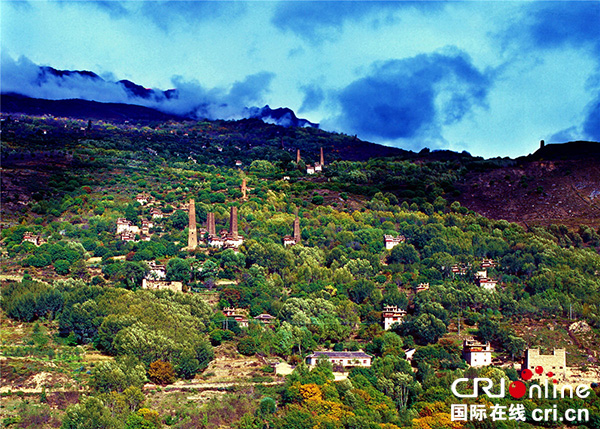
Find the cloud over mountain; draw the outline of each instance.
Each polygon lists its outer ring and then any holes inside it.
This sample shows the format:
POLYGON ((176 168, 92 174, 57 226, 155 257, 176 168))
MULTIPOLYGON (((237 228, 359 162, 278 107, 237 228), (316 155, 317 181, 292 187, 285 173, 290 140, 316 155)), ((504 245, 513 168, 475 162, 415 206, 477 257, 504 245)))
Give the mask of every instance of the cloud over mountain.
POLYGON ((166 91, 145 88, 126 80, 115 82, 105 80, 95 73, 78 71, 63 71, 37 65, 24 56, 15 61, 7 54, 3 52, 1 76, 3 93, 13 92, 35 98, 52 99, 72 99, 76 98, 104 102, 112 102, 134 104, 154 108, 167 113, 199 118, 218 119, 238 119, 251 117, 248 107, 263 103, 263 95, 267 92, 274 74, 269 72, 261 72, 246 76, 244 80, 235 82, 228 88, 206 88, 196 81, 185 80, 177 75, 172 78, 175 89, 166 91))
POLYGON ((469 57, 456 49, 452 49, 444 53, 423 54, 410 58, 399 60, 392 60, 374 64, 367 75, 351 83, 336 94, 342 112, 335 120, 341 126, 354 132, 374 138, 391 140, 400 139, 408 139, 420 136, 436 137, 442 125, 452 124, 460 120, 471 111, 474 106, 485 106, 486 97, 491 84, 490 77, 473 66, 469 57))

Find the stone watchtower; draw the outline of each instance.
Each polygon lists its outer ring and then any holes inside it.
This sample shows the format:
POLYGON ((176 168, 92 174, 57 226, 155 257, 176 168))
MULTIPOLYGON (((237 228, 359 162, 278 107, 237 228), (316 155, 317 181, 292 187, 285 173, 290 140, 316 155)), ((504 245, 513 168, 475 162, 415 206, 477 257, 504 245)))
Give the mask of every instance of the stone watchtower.
POLYGON ((188 250, 195 250, 198 244, 197 231, 196 223, 195 200, 191 199, 189 203, 189 217, 188 240, 188 250))
POLYGON ((207 214, 207 232, 210 237, 212 237, 216 236, 216 230, 214 213, 210 212, 208 213, 207 214))
POLYGON ((235 239, 239 238, 238 237, 238 225, 237 212, 237 208, 238 207, 232 206, 230 210, 230 224, 229 235, 235 239))
POLYGON ((299 244, 301 241, 300 224, 298 215, 296 213, 296 216, 293 225, 293 237, 296 244, 299 244))
POLYGON ((245 178, 243 178, 241 186, 242 198, 243 200, 247 199, 247 179, 245 178))

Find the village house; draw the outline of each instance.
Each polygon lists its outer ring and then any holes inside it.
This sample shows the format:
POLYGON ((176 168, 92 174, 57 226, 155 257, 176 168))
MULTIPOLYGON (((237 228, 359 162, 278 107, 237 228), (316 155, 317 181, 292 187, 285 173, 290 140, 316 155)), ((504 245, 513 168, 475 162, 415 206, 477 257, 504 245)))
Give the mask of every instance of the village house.
POLYGON ((321 172, 322 170, 322 165, 318 163, 315 163, 314 168, 315 172, 321 172))
POLYGON ((307 357, 307 364, 311 366, 315 366, 319 359, 328 359, 334 366, 351 367, 359 366, 366 367, 371 367, 372 356, 362 351, 351 352, 347 351, 340 352, 332 351, 317 351, 307 357))
POLYGON ((313 166, 307 165, 306 169, 306 173, 309 174, 315 174, 315 167, 313 166))
POLYGON ((564 380, 566 379, 566 372, 567 368, 566 361, 566 350, 562 348, 553 350, 552 354, 545 355, 540 353, 540 349, 536 348, 532 349, 526 349, 523 361, 521 366, 521 370, 528 369, 532 371, 534 378, 553 377, 564 380))
POLYGON ((384 237, 385 246, 386 250, 390 250, 392 249, 399 244, 405 242, 406 238, 405 236, 401 235, 395 237, 395 236, 385 234, 384 237))
POLYGON ((475 367, 491 365, 491 354, 492 350, 489 342, 483 343, 477 341, 472 337, 464 340, 463 345, 463 357, 470 366, 475 367))
POLYGON ((148 264, 150 270, 146 277, 147 280, 164 280, 166 277, 166 265, 158 264, 154 261, 149 261, 148 264))
POLYGON ((492 259, 483 259, 481 263, 481 267, 482 269, 487 268, 492 268, 496 266, 496 264, 494 260, 492 259))
POLYGON ((135 235, 140 233, 140 228, 132 223, 132 222, 124 218, 118 218, 117 221, 117 229, 116 234, 120 234, 123 232, 128 232, 135 235))
POLYGON ((164 217, 164 214, 160 208, 152 208, 150 212, 152 219, 160 219, 164 217))
POLYGON ((154 225, 152 221, 146 220, 142 220, 141 234, 149 236, 150 234, 150 229, 154 227, 154 225))
POLYGON ((429 290, 430 286, 429 283, 420 283, 415 289, 416 293, 422 292, 423 291, 429 290))
POLYGON ((241 314, 241 312, 232 307, 228 307, 230 308, 224 308, 223 310, 223 314, 229 319, 234 319, 237 323, 239 327, 243 328, 247 328, 249 323, 247 318, 245 315, 241 314))
POLYGON ((466 275, 467 272, 469 268, 469 265, 462 264, 460 265, 456 264, 451 267, 451 271, 453 274, 466 275))
POLYGON ((484 289, 489 290, 495 290, 496 286, 498 282, 499 281, 487 278, 478 278, 477 281, 478 285, 484 289))
POLYGON ((153 198, 150 194, 143 192, 138 194, 137 193, 136 200, 137 202, 142 205, 149 204, 147 203, 153 202, 154 199, 153 198))
POLYGON ((122 231, 120 234, 120 239, 123 241, 131 242, 135 242, 136 241, 135 236, 136 235, 129 231, 122 231))
POLYGON ((498 281, 488 278, 487 270, 483 270, 481 271, 477 271, 475 275, 476 281, 479 286, 487 290, 494 290, 496 286, 497 282, 498 281))
POLYGON ((29 231, 28 231, 24 233, 22 241, 25 242, 29 242, 37 246, 39 246, 44 243, 40 235, 36 235, 33 233, 29 231))
POLYGON ((257 321, 262 323, 266 325, 273 323, 276 319, 277 318, 269 314, 263 313, 253 318, 257 321))
POLYGON ((385 306, 382 315, 383 322, 384 326, 384 330, 389 330, 395 323, 399 324, 403 321, 405 314, 406 316, 406 311, 398 308, 397 306, 385 306))
POLYGON ((178 281, 149 280, 145 278, 142 281, 142 289, 152 289, 156 290, 163 289, 167 289, 171 290, 175 292, 183 292, 183 283, 178 281))

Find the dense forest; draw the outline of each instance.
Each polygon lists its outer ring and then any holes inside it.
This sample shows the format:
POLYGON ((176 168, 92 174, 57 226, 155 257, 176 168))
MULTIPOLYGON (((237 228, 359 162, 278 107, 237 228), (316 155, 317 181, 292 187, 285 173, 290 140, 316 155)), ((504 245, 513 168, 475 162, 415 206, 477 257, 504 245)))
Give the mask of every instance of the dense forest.
MULTIPOLYGON (((513 165, 513 160, 485 160, 468 154, 392 151, 361 142, 354 137, 307 128, 283 128, 254 120, 202 122, 102 122, 40 116, 2 117, 2 316, 2 375, 3 427, 123 428, 440 428, 529 427, 541 425, 530 416, 534 408, 589 409, 589 420, 572 422, 588 428, 600 428, 600 388, 597 374, 600 344, 600 232, 589 224, 528 226, 487 218, 458 203, 463 178, 471 172, 513 165), (567 363, 592 388, 587 399, 491 399, 485 395, 464 401, 451 393, 452 381, 462 377, 517 381, 524 350, 535 347, 550 352, 555 346, 567 349, 567 363), (231 228, 230 207, 237 207, 239 234, 245 239, 239 248, 210 247, 202 235, 196 249, 188 249, 189 206, 194 199, 197 227, 206 227, 208 213, 214 213, 217 230, 231 228), (528 412, 524 421, 450 421, 450 405, 461 402, 469 404, 522 403, 528 412), (323 359, 313 368, 305 363, 311 352, 362 350, 374 358, 371 367, 342 368, 323 359), (462 356, 463 339, 470 337, 492 344, 494 365, 476 368, 468 366, 462 356), (229 358, 256 364, 254 372, 216 388, 215 362, 229 358), (142 289, 157 265, 165 266, 165 282, 180 282, 182 291, 142 289), (405 318, 384 331, 381 313, 390 305, 406 312, 405 318), (478 277, 483 261, 493 261, 484 275, 496 282, 492 290, 481 287, 478 277), (292 234, 295 216, 299 218, 300 243, 284 247, 283 237, 292 234), (319 162, 319 149, 324 148, 325 164, 321 172, 307 175, 307 165, 319 162), (138 227, 128 240, 117 234, 118 221, 138 227), (27 379, 45 373, 49 381, 26 389, 27 379), (273 363, 288 364, 294 370, 287 377, 277 373, 273 363), (383 236, 403 237, 400 243, 387 250, 383 236), (235 308, 247 323, 225 315, 225 308, 235 308), (253 318, 266 314, 275 318, 267 325, 253 318), (207 391, 214 394, 198 402, 193 395, 207 391)), ((543 422, 547 427, 562 427, 560 422, 543 422)))

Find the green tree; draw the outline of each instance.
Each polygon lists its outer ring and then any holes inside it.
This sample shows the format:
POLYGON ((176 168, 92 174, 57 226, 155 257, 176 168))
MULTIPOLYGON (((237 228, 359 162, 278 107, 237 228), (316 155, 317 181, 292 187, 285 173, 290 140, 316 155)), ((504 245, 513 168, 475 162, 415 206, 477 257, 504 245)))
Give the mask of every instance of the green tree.
POLYGON ((167 266, 166 275, 168 280, 175 281, 180 281, 184 283, 189 282, 191 274, 191 270, 190 265, 188 261, 180 258, 173 258, 169 260, 167 266))
POLYGON ((66 410, 61 427, 63 429, 112 429, 121 427, 120 423, 116 418, 111 416, 109 409, 105 407, 101 400, 95 397, 82 397, 79 403, 68 407, 66 410))

